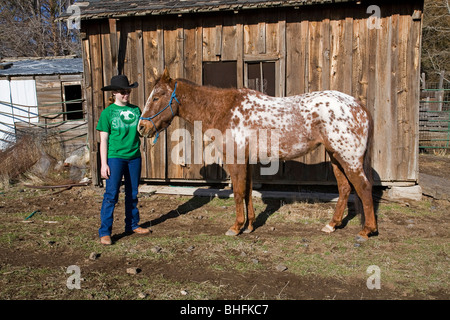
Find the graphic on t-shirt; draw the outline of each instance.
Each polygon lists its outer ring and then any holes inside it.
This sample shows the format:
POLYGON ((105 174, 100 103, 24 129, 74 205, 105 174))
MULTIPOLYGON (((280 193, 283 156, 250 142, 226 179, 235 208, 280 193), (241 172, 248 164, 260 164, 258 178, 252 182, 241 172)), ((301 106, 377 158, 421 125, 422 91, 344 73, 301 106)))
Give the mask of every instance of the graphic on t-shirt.
POLYGON ((132 125, 136 122, 138 118, 138 114, 130 110, 115 110, 112 114, 112 126, 113 128, 117 128, 124 127, 132 125))
POLYGON ((129 125, 133 123, 136 119, 136 115, 131 111, 127 110, 126 111, 122 111, 120 114, 120 119, 125 123, 129 125))

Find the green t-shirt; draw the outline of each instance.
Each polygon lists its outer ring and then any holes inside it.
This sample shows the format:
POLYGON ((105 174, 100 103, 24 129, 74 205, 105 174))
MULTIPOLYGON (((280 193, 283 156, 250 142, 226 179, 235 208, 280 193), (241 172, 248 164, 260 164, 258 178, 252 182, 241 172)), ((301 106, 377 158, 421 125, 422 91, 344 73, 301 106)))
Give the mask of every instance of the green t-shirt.
POLYGON ((140 139, 137 131, 137 127, 141 113, 139 107, 131 104, 122 107, 115 104, 112 104, 102 111, 96 129, 100 131, 106 132, 109 134, 108 145, 108 158, 134 159, 140 156, 140 139))

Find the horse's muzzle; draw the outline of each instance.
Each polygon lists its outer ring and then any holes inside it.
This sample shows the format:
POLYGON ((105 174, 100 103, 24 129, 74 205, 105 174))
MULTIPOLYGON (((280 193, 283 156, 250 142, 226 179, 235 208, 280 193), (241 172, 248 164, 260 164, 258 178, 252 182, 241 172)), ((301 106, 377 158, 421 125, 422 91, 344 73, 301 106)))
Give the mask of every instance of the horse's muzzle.
POLYGON ((138 124, 138 128, 137 128, 140 135, 147 138, 153 137, 156 133, 154 128, 149 121, 145 120, 140 120, 138 124), (148 123, 145 123, 146 122, 148 123))

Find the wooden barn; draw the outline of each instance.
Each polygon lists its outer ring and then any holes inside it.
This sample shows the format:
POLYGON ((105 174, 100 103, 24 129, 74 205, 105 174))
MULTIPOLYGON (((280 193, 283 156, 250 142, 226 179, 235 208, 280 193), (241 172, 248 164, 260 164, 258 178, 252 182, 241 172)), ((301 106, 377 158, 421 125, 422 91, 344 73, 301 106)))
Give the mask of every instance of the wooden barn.
MULTIPOLYGON (((167 67, 173 78, 182 77, 200 84, 224 87, 250 87, 274 96, 287 96, 319 90, 334 89, 353 95, 362 101, 372 113, 375 125, 375 137, 372 151, 374 176, 378 185, 391 186, 410 186, 418 184, 418 141, 419 85, 423 0, 397 1, 312 0, 266 1, 249 0, 185 1, 158 1, 128 0, 118 1, 92 0, 81 7, 81 30, 84 59, 84 91, 89 118, 89 141, 94 182, 99 180, 98 151, 99 135, 94 131, 101 111, 106 107, 107 95, 100 90, 114 74, 125 74, 133 81, 138 81, 140 85, 132 94, 131 102, 143 107, 157 77, 167 67)), ((142 179, 146 181, 183 182, 222 182, 227 180, 227 174, 220 165, 174 164, 170 157, 172 150, 180 142, 169 139, 174 129, 183 128, 193 131, 192 126, 177 117, 154 146, 144 139, 142 144, 143 164, 142 179)), ((296 160, 281 163, 276 176, 259 176, 256 169, 256 179, 263 183, 280 184, 334 184, 335 180, 324 148, 320 147, 312 153, 296 160)))
POLYGON ((65 57, 11 58, 3 59, 0 64, 0 137, 1 143, 14 141, 16 136, 26 132, 36 135, 51 131, 57 133, 64 145, 65 152, 68 154, 76 148, 86 144, 87 126, 82 101, 82 84, 83 64, 82 59, 72 56, 63 56, 65 57))

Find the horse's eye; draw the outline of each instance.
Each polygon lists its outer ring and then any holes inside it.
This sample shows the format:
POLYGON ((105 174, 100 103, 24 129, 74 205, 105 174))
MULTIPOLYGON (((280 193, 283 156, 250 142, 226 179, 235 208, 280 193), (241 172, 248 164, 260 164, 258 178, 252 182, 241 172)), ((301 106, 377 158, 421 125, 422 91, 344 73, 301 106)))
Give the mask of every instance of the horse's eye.
POLYGON ((160 100, 159 99, 158 97, 154 97, 153 100, 154 101, 160 100))

